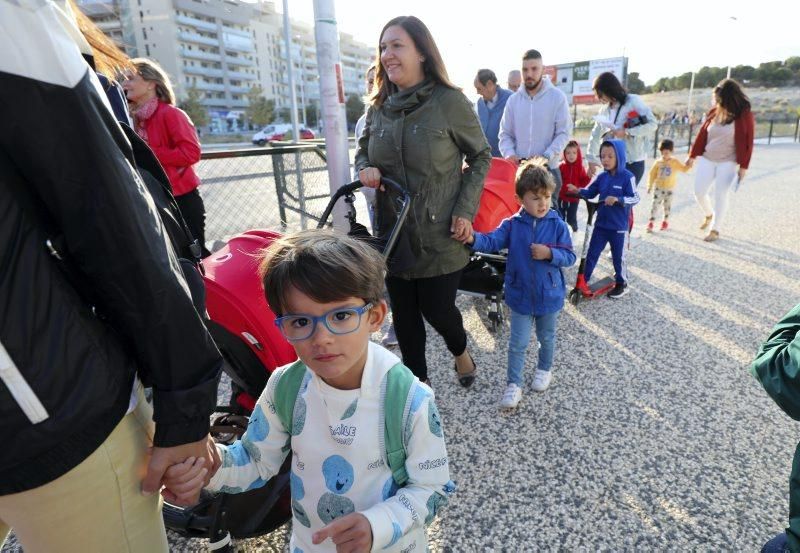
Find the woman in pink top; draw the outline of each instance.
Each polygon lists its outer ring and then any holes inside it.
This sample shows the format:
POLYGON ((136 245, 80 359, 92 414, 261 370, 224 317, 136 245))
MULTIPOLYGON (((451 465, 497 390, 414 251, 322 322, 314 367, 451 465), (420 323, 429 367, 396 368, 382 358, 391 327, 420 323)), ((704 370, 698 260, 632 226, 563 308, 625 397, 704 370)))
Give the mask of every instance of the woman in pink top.
POLYGON ((691 168, 696 157, 700 157, 697 167, 695 183, 695 195, 698 203, 704 212, 705 218, 700 228, 704 230, 710 226, 710 233, 703 239, 709 242, 716 241, 719 237, 719 230, 728 206, 729 193, 736 183, 744 179, 750 160, 753 148, 755 124, 748 99, 737 82, 731 79, 724 79, 714 89, 715 106, 709 111, 690 152, 686 165, 691 168), (712 183, 715 183, 713 208, 709 193, 712 183))

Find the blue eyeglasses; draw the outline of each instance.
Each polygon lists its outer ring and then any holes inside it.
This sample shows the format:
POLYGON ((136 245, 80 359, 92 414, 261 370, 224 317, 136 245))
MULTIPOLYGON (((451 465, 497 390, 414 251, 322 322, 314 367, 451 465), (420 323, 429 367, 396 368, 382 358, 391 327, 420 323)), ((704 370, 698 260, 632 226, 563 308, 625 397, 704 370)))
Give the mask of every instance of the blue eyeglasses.
POLYGON ((317 323, 322 322, 331 334, 342 335, 351 333, 359 329, 362 315, 374 306, 371 302, 359 307, 346 307, 333 309, 319 316, 315 316, 303 314, 295 314, 283 316, 275 319, 275 324, 288 341, 293 342, 305 340, 311 337, 316 329, 317 323))

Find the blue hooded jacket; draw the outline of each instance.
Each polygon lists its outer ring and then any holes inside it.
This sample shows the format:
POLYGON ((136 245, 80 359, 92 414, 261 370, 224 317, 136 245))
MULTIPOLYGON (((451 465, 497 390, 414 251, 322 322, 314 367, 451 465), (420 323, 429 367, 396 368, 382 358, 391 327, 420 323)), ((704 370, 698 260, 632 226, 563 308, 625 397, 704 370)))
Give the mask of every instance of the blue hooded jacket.
POLYGON ((636 189, 635 176, 625 168, 626 163, 625 144, 622 140, 614 139, 605 141, 613 145, 617 159, 617 166, 613 173, 609 172, 603 172, 587 187, 578 191, 583 198, 590 199, 599 195, 599 202, 595 227, 610 230, 628 230, 628 210, 639 202, 639 197, 636 189), (616 197, 618 202, 611 206, 604 205, 605 199, 610 196, 616 197))
POLYGON ((504 220, 497 229, 488 234, 476 233, 472 250, 492 253, 508 247, 508 259, 505 273, 504 292, 506 304, 514 311, 521 314, 539 316, 562 310, 566 291, 566 284, 561 268, 573 265, 577 259, 572 247, 570 229, 552 208, 543 218, 536 218, 521 208, 518 213, 504 220), (530 247, 533 243, 549 246, 552 252, 552 260, 533 260, 530 247))

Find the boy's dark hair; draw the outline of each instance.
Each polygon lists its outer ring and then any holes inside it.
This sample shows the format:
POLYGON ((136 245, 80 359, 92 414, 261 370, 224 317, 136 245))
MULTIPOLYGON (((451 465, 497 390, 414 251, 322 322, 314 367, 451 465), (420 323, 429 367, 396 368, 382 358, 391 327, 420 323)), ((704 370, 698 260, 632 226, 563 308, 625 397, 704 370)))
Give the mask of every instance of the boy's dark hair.
POLYGON ((674 149, 674 143, 672 140, 668 139, 663 139, 665 140, 662 140, 659 146, 659 151, 664 150, 669 150, 671 153, 674 149))
POLYGON ((376 304, 383 299, 385 267, 384 259, 377 251, 365 243, 334 231, 313 229, 292 233, 274 241, 265 251, 259 267, 259 275, 262 280, 267 301, 273 312, 279 317, 287 313, 287 303, 286 299, 289 289, 293 287, 319 303, 329 303, 351 297, 357 297, 376 304))
POLYGON ((490 80, 495 84, 497 84, 497 78, 495 74, 492 70, 488 69, 480 69, 477 73, 476 78, 481 84, 485 86, 490 80))
POLYGON ((615 147, 612 143, 608 141, 605 141, 601 144, 599 152, 602 153, 603 148, 610 148, 614 151, 615 157, 615 167, 612 169, 616 170, 619 166, 619 158, 617 155, 617 151, 615 147))
POLYGON ((552 175, 548 169, 546 158, 540 157, 536 157, 523 162, 520 166, 517 172, 515 186, 515 192, 519 198, 523 198, 525 193, 530 192, 535 194, 543 192, 552 195, 555 189, 555 182, 552 175))
POLYGON ((530 59, 542 59, 542 55, 539 51, 534 49, 530 49, 525 52, 522 58, 522 62, 530 59))

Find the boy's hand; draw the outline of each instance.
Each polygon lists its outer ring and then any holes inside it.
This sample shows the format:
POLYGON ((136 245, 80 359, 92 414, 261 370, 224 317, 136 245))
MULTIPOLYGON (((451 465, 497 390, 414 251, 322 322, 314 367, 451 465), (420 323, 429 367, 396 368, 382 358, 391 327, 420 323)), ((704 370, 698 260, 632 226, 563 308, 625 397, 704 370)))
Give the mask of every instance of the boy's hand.
POLYGON ((606 206, 612 206, 618 203, 618 199, 616 197, 612 196, 607 196, 604 202, 606 206))
POLYGON ((198 458, 190 457, 182 463, 173 465, 166 470, 162 481, 165 487, 161 493, 165 500, 180 506, 187 506, 195 504, 199 498, 200 492, 206 483, 205 479, 208 469, 204 466, 206 461, 203 457, 198 458))
POLYGON ((372 530, 368 520, 363 514, 355 512, 337 519, 313 534, 312 543, 317 546, 330 537, 335 546, 337 553, 368 553, 372 548, 372 530))
POLYGON ((574 184, 570 183, 571 184, 567 184, 567 189, 570 193, 575 194, 577 194, 578 190, 579 190, 574 184))
POLYGON ((533 259, 538 260, 552 260, 552 253, 551 249, 547 246, 542 244, 531 244, 531 254, 533 259))

